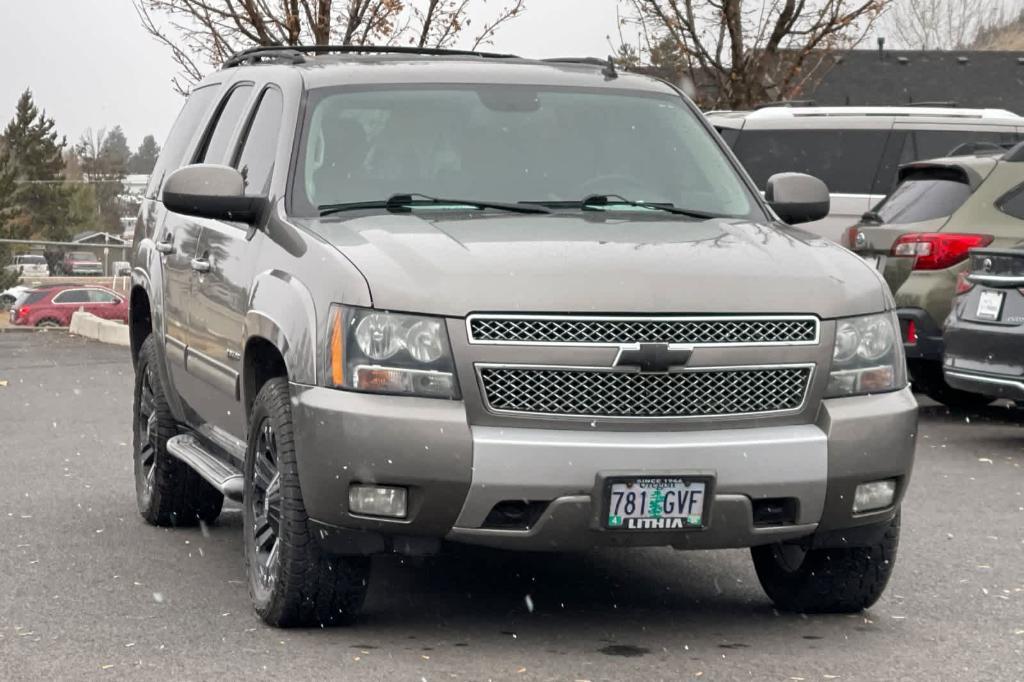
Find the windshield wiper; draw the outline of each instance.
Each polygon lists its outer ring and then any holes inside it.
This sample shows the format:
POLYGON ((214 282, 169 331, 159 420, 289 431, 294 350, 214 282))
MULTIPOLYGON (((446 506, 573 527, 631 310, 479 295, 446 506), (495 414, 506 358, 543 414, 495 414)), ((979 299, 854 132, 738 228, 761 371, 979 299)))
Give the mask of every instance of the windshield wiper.
POLYGON ((323 205, 317 207, 321 217, 340 212, 370 209, 381 209, 393 212, 407 212, 418 206, 434 206, 447 205, 459 207, 468 207, 480 210, 492 209, 525 214, 545 214, 552 213, 549 209, 536 204, 518 203, 509 203, 473 200, 440 198, 415 193, 395 194, 384 201, 355 202, 323 205))
POLYGON ((614 194, 604 194, 602 195, 590 195, 579 201, 551 201, 531 202, 555 209, 606 210, 612 209, 616 206, 625 206, 660 211, 702 219, 714 219, 722 216, 693 209, 680 208, 671 203, 665 202, 654 202, 636 201, 614 194))

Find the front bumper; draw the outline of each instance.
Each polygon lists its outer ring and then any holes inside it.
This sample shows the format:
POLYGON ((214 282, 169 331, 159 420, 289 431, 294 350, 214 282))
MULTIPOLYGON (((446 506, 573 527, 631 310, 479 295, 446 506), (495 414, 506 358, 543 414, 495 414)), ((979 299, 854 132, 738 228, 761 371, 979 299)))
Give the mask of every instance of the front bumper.
POLYGON ((468 425, 462 402, 360 394, 292 384, 293 408, 300 481, 306 508, 326 542, 339 551, 372 552, 437 538, 512 549, 570 551, 602 546, 672 545, 681 548, 745 547, 816 534, 840 537, 842 530, 890 519, 903 494, 912 468, 918 406, 908 389, 887 394, 823 401, 816 424, 676 432, 531 429, 468 425), (596 514, 602 492, 596 485, 598 475, 652 473, 711 473, 716 478, 709 519, 705 530, 627 532, 602 529, 596 514), (409 518, 397 521, 351 515, 346 505, 350 483, 374 483, 409 487, 409 518), (857 484, 887 478, 898 479, 897 499, 891 508, 857 516, 850 511, 857 484), (522 500, 543 503, 543 511, 527 530, 487 527, 487 515, 499 502, 522 500), (795 518, 782 525, 754 526, 752 505, 764 497, 796 500, 795 518))

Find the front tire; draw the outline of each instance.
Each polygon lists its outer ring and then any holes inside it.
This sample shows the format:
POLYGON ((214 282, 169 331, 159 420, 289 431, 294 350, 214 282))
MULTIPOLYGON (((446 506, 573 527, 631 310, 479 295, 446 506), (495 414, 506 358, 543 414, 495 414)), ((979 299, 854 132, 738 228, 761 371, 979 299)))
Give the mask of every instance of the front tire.
POLYGON ((350 621, 362 608, 367 588, 369 569, 369 557, 337 557, 323 552, 309 527, 298 478, 288 382, 283 378, 274 378, 265 383, 259 392, 252 410, 244 471, 243 534, 246 571, 253 604, 260 618, 269 625, 281 627, 342 624, 350 621))
POLYGON ((805 549, 793 544, 777 544, 755 547, 751 550, 756 572, 762 587, 777 607, 783 610, 805 613, 856 613, 873 605, 884 592, 895 563, 900 529, 900 515, 898 510, 881 538, 872 545, 840 548, 805 549))
POLYGON ((167 453, 166 442, 177 433, 177 427, 166 398, 158 369, 155 340, 151 334, 141 346, 137 365, 133 404, 134 472, 138 511, 148 523, 158 526, 190 526, 200 521, 211 523, 219 516, 223 503, 223 495, 188 466, 167 453))

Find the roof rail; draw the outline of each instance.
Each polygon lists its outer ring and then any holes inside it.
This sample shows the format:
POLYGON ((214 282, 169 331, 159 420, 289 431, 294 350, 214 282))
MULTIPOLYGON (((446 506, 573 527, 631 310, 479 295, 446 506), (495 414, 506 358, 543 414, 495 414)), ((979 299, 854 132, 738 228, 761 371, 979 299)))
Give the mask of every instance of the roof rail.
POLYGON ((559 63, 598 66, 602 67, 602 74, 609 79, 614 79, 618 77, 617 68, 613 57, 609 56, 606 60, 593 57, 569 57, 547 58, 540 60, 546 63, 559 63))
POLYGON ((909 107, 935 107, 956 108, 959 106, 958 102, 950 100, 947 101, 937 100, 935 101, 929 101, 911 102, 905 105, 909 107))
POLYGON ((779 100, 781 101, 776 101, 759 104, 754 107, 755 111, 767 108, 782 107, 812 107, 816 106, 816 102, 813 100, 779 100))
POLYGON ((402 46, 352 45, 289 45, 287 46, 259 46, 247 49, 233 55, 224 62, 221 68, 225 69, 245 65, 257 64, 266 61, 275 61, 297 64, 306 62, 306 55, 341 54, 400 54, 442 56, 471 56, 489 58, 516 58, 516 55, 500 53, 464 50, 402 46))

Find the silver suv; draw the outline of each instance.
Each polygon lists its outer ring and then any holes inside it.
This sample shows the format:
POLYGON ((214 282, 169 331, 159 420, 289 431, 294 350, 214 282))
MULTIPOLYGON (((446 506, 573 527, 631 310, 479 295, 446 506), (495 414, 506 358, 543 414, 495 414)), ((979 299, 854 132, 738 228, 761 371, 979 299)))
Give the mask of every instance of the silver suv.
POLYGON ((339 622, 360 611, 373 554, 430 554, 446 540, 530 552, 664 546, 685 549, 750 547, 761 583, 778 607, 806 611, 852 611, 878 599, 894 566, 900 507, 912 466, 918 405, 909 392, 891 295, 877 272, 856 255, 785 224, 818 219, 828 212, 828 191, 819 180, 794 173, 769 178, 762 197, 692 102, 668 84, 587 60, 534 61, 493 54, 363 47, 255 49, 231 59, 192 92, 161 153, 137 223, 133 259, 130 328, 135 366, 134 455, 137 504, 147 522, 170 526, 215 520, 225 497, 241 502, 248 586, 258 614, 274 626, 339 622))
POLYGON ((763 190, 769 177, 780 172, 795 171, 813 174, 826 182, 831 191, 831 209, 827 218, 804 225, 805 229, 837 242, 841 241, 844 231, 856 223, 864 213, 874 208, 896 185, 898 167, 909 162, 947 156, 968 145, 976 147, 1008 148, 1024 139, 1024 119, 1008 111, 992 109, 965 109, 943 106, 865 107, 835 106, 769 106, 750 112, 711 112, 708 117, 730 145, 759 188, 763 190))

